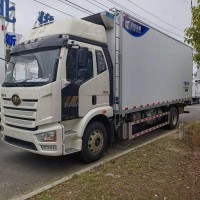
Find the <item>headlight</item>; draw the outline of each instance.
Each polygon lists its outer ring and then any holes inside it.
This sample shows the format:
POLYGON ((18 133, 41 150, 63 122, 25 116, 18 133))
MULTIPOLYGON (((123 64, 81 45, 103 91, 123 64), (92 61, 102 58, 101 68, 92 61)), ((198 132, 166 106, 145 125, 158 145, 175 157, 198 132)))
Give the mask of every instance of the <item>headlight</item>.
POLYGON ((38 134, 36 136, 39 142, 56 142, 56 131, 51 131, 49 132, 38 134))

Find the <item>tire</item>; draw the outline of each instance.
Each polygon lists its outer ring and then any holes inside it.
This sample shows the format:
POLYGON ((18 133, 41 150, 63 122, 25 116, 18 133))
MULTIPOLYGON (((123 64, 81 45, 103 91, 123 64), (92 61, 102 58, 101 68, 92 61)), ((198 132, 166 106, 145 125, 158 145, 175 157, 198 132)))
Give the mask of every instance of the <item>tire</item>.
POLYGON ((175 107, 171 107, 169 117, 169 125, 166 127, 171 130, 175 129, 178 123, 179 119, 179 113, 177 108, 175 107))
POLYGON ((82 141, 82 147, 81 156, 82 160, 86 163, 91 163, 96 161, 100 159, 103 155, 106 149, 107 143, 107 132, 105 127, 102 123, 95 121, 97 122, 92 122, 86 129, 83 136, 82 141))

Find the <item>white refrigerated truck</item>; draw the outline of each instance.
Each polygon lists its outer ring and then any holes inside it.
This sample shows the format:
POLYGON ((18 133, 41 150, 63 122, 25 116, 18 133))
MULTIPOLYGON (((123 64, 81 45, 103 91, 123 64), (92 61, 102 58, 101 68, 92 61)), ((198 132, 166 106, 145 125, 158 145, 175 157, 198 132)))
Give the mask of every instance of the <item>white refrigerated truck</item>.
POLYGON ((112 13, 104 12, 81 19, 68 19, 39 27, 32 30, 27 34, 23 36, 19 44, 11 51, 11 60, 2 89, 2 107, 3 141, 13 146, 38 154, 50 156, 59 156, 79 152, 86 162, 92 162, 99 159, 103 154, 107 146, 113 142, 114 138, 131 139, 138 137, 161 127, 168 126, 171 130, 177 126, 179 114, 184 113, 185 101, 191 99, 192 89, 192 49, 186 45, 160 31, 122 11, 116 11, 112 13))
POLYGON ((196 103, 200 103, 200 70, 198 67, 196 74, 197 75, 193 77, 192 90, 192 98, 190 102, 188 103, 191 104, 196 103))
POLYGON ((195 78, 193 79, 192 88, 192 98, 190 102, 189 100, 189 104, 194 104, 195 103, 199 104, 200 102, 200 80, 195 78))

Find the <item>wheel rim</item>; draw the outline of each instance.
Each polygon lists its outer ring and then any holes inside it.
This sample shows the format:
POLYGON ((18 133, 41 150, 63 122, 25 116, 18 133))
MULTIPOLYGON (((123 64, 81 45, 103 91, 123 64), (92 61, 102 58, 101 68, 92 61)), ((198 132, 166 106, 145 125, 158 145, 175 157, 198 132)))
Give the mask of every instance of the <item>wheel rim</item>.
POLYGON ((172 113, 172 122, 174 126, 175 124, 176 126, 177 122, 178 115, 175 109, 172 113))
POLYGON ((99 154, 101 151, 103 147, 104 141, 103 134, 100 130, 97 130, 93 131, 89 138, 88 143, 88 149, 90 153, 90 154, 95 155, 99 154))

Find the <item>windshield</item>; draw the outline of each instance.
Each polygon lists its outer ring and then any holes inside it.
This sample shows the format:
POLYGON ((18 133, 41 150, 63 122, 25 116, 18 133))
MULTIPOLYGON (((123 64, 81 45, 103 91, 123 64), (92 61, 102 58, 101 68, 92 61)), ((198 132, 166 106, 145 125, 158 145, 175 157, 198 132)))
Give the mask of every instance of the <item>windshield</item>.
POLYGON ((13 56, 11 58, 6 74, 5 83, 4 81, 4 86, 35 86, 44 85, 51 82, 55 81, 56 74, 57 72, 57 68, 60 51, 60 49, 55 49, 53 50, 35 52, 13 56))

